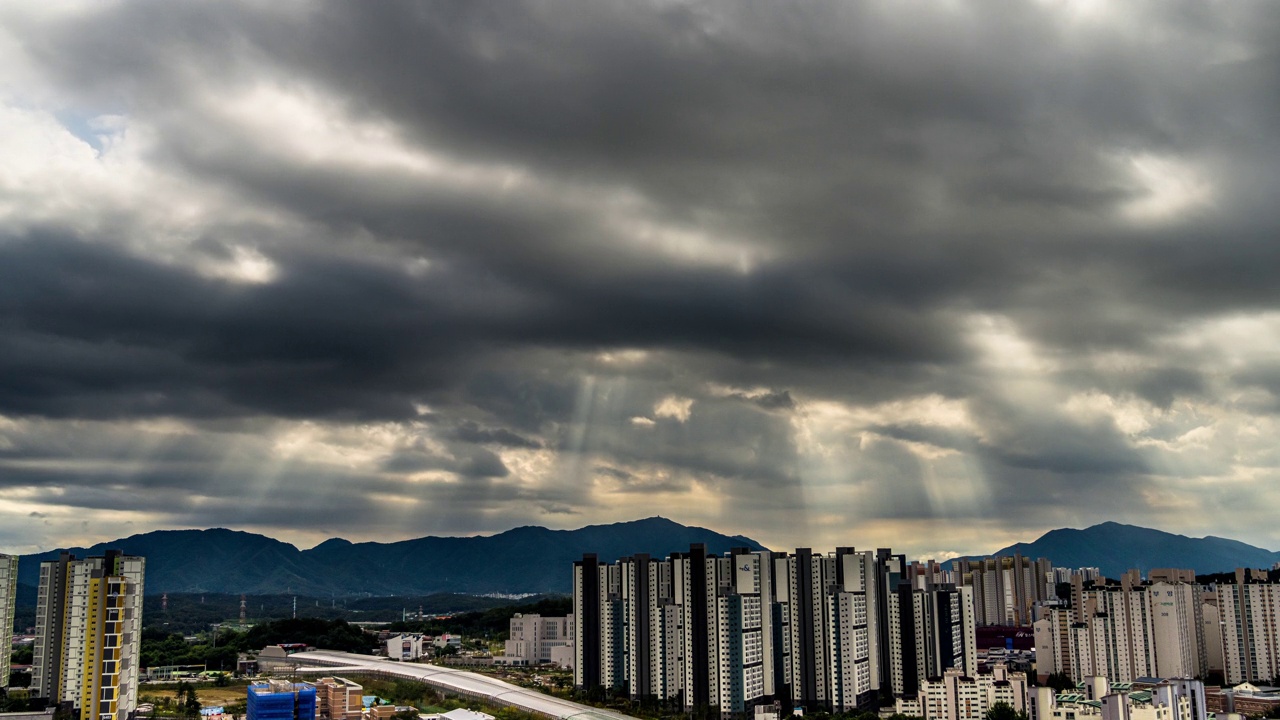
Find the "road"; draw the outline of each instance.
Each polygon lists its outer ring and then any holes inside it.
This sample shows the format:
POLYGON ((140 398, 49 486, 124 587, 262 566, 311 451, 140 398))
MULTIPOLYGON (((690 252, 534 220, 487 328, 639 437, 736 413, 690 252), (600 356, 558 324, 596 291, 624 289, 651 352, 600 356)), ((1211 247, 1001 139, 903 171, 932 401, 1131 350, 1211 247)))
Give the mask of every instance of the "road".
POLYGON ((559 720, 636 720, 632 717, 615 711, 597 708, 554 697, 493 678, 459 669, 432 665, 396 662, 386 658, 331 651, 317 650, 290 655, 289 659, 297 662, 299 675, 340 675, 344 672, 378 672, 397 677, 421 681, 429 686, 451 693, 480 698, 496 704, 506 705, 559 720))

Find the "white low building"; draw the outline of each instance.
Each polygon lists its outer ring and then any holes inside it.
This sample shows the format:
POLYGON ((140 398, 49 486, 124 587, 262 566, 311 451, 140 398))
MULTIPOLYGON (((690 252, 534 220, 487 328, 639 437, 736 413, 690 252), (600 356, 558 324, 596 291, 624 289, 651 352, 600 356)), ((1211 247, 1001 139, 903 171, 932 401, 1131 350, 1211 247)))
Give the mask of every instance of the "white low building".
MULTIPOLYGON (((561 617, 545 617, 535 614, 523 614, 517 613, 510 619, 509 638, 505 644, 505 657, 497 659, 503 664, 514 665, 534 665, 557 661, 556 652, 556 648, 569 648, 570 657, 573 643, 573 616, 561 617)), ((562 653, 559 660, 565 659, 562 653)))
POLYGON ((1195 680, 1176 680, 1164 681, 1146 690, 1134 690, 1129 683, 1118 684, 1124 690, 1116 691, 1105 678, 1095 676, 1087 679, 1083 688, 1074 692, 1058 694, 1050 687, 1035 687, 1034 709, 1031 715, 1032 720, 1206 720, 1203 684, 1195 680))
POLYGON ((423 720, 495 720, 495 716, 479 711, 462 708, 458 708, 444 713, 434 714, 421 714, 419 717, 423 720))
POLYGON ((1024 672, 1009 672, 1004 664, 996 664, 990 673, 970 676, 957 669, 947 670, 942 677, 930 677, 923 681, 916 698, 899 698, 894 706, 897 713, 932 720, 983 720, 987 712, 998 703, 1003 703, 1021 712, 1026 712, 1029 706, 1028 683, 1024 672))
POLYGON ((392 659, 403 661, 410 661, 420 659, 424 654, 424 649, 429 656, 431 652, 431 638, 418 634, 401 634, 387 638, 386 642, 387 656, 392 659))

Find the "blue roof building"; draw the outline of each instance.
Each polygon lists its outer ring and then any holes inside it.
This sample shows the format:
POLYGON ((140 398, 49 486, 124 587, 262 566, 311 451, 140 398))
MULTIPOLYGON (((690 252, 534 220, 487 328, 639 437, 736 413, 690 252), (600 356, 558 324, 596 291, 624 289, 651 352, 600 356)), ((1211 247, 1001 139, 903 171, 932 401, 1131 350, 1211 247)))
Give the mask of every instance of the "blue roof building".
POLYGON ((309 683, 295 683, 277 680, 249 684, 247 692, 247 720, 315 720, 317 712, 316 687, 309 683))

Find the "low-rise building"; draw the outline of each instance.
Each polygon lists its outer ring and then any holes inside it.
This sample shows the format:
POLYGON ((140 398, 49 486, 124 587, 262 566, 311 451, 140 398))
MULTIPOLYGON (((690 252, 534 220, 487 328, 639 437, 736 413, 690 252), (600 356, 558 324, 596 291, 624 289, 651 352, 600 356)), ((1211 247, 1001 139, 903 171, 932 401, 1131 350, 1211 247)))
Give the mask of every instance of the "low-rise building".
POLYGON ((1003 664, 996 664, 988 674, 967 675, 960 669, 948 669, 942 677, 935 676, 924 679, 915 697, 898 698, 895 707, 896 713, 933 720, 982 720, 990 709, 998 703, 1004 703, 1020 712, 1026 712, 1029 706, 1027 675, 1021 672, 1009 672, 1003 664))
POLYGON ((1256 685, 1249 683, 1243 683, 1229 688, 1213 686, 1205 689, 1205 698, 1208 711, 1219 714, 1226 713, 1236 713, 1248 716, 1269 716, 1276 708, 1280 708, 1280 688, 1256 685))
POLYGON ((278 680, 250 684, 247 689, 246 720, 314 720, 317 716, 316 687, 310 683, 301 682, 297 683, 278 680))
POLYGON ((573 616, 561 617, 543 617, 537 614, 523 614, 517 613, 511 618, 509 626, 509 638, 505 644, 505 655, 495 660, 501 664, 514 665, 534 665, 553 662, 553 651, 557 648, 572 648, 573 616))
POLYGON ((362 698, 363 694, 362 686, 344 678, 336 677, 324 677, 316 681, 317 717, 321 720, 361 720, 363 712, 362 698))
POLYGON ((382 705, 376 705, 368 708, 367 720, 389 720, 399 713, 406 711, 416 711, 416 708, 408 706, 382 705))
POLYGON ((573 643, 565 646, 557 647, 551 649, 550 658, 550 662, 556 666, 568 669, 572 669, 574 660, 576 654, 573 643))
POLYGON ((435 637, 431 642, 433 647, 438 648, 452 647, 460 650, 463 637, 446 633, 435 637))
POLYGON ((1139 683, 1117 683, 1113 685, 1101 676, 1092 676, 1083 681, 1076 691, 1058 694, 1050 687, 1036 687, 1032 696, 1030 720, 1206 720, 1203 685, 1198 680, 1161 680, 1145 689, 1138 689, 1139 683))
POLYGON ((494 716, 483 712, 462 708, 458 708, 444 713, 434 714, 428 714, 420 716, 425 720, 495 720, 494 716))
POLYGON ((305 645, 297 644, 267 645, 258 655, 256 661, 259 672, 267 674, 290 672, 299 664, 288 657, 292 654, 309 649, 305 645))
POLYGON ((432 652, 432 641, 430 637, 419 634, 399 634, 388 637, 385 641, 386 645, 387 657, 395 660, 406 661, 416 660, 426 655, 430 656, 432 652))

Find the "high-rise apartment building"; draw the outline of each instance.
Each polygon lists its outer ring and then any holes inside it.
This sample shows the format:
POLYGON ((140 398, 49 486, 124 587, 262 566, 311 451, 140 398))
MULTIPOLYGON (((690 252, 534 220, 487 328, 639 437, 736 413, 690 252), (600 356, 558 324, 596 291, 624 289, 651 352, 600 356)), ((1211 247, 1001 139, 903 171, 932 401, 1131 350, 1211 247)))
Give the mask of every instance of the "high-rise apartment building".
POLYGON ((0 689, 7 688, 11 671, 10 652, 16 605, 16 593, 18 557, 0 554, 0 689))
POLYGON ((600 618, 598 590, 600 567, 597 554, 586 554, 581 561, 574 561, 572 589, 576 643, 574 650, 573 674, 575 686, 587 689, 602 686, 599 668, 599 657, 601 650, 599 630, 600 618))
POLYGON ((771 553, 737 549, 727 555, 707 558, 707 585, 714 588, 714 595, 708 594, 708 614, 707 643, 710 668, 709 687, 713 705, 723 713, 740 714, 771 694, 774 634, 772 630, 771 553))
POLYGON ((810 548, 798 548, 793 556, 778 558, 779 592, 778 600, 787 617, 784 652, 790 696, 794 703, 809 708, 829 708, 836 710, 873 706, 879 691, 882 674, 880 668, 882 629, 879 614, 883 604, 881 580, 888 574, 897 574, 899 566, 888 551, 872 552, 843 547, 828 555, 814 554, 810 548))
POLYGON ((939 677, 952 668, 970 676, 977 672, 976 627, 972 588, 941 585, 918 589, 903 582, 889 597, 889 624, 895 631, 888 639, 891 648, 888 678, 893 695, 913 697, 920 689, 925 679, 939 677))
POLYGON ((1152 583, 1147 589, 1153 623, 1153 643, 1155 647, 1155 676, 1165 678, 1197 678, 1206 673, 1208 663, 1206 642, 1202 636, 1203 616, 1202 589, 1193 582, 1161 582, 1152 583))
POLYGON ((1257 581, 1242 570, 1236 570, 1236 583, 1219 585, 1217 589, 1217 609, 1220 617, 1221 641, 1225 677, 1228 684, 1234 685, 1245 682, 1267 684, 1280 673, 1280 584, 1257 581))
POLYGON ((136 706, 145 559, 124 555, 118 551, 108 551, 104 556, 79 559, 64 552, 58 560, 41 563, 37 602, 36 639, 33 653, 32 688, 36 695, 55 703, 70 702, 78 711, 80 720, 125 720, 136 706))
POLYGON ((976 621, 980 625, 999 625, 1030 626, 1034 620, 1033 608, 1036 604, 1053 596, 1054 567, 1047 559, 1032 560, 1017 554, 1011 557, 989 557, 978 560, 960 559, 953 562, 962 584, 973 588, 976 621))
POLYGON ((911 625, 908 634, 920 637, 919 661, 914 645, 909 653, 920 675, 939 674, 952 668, 976 672, 975 619, 971 589, 931 583, 942 574, 920 574, 918 591, 904 575, 906 559, 887 550, 872 552, 843 547, 825 555, 802 547, 793 554, 737 549, 718 557, 699 544, 661 560, 638 554, 608 564, 589 554, 573 565, 576 686, 678 702, 688 711, 711 710, 725 716, 740 716, 763 702, 837 711, 876 707, 885 677, 881 658, 900 656, 901 616, 911 625), (921 609, 887 618, 892 584, 904 586, 907 598, 921 597, 921 609))
POLYGON ((879 638, 877 667, 879 678, 878 683, 880 688, 891 687, 890 669, 892 660, 891 656, 893 644, 890 639, 893 635, 890 626, 889 598, 907 577, 908 563, 905 554, 894 554, 890 548, 879 548, 876 552, 877 592, 877 622, 879 626, 877 634, 879 638))
POLYGON ((1047 608, 1035 625, 1037 668, 1042 680, 1052 673, 1062 673, 1078 681, 1088 677, 1104 677, 1113 682, 1131 682, 1139 677, 1149 677, 1155 674, 1154 629, 1148 596, 1144 587, 1105 586, 1081 591, 1071 607, 1047 608))
POLYGON ((1064 673, 1078 681, 1095 676, 1119 683, 1132 682, 1141 677, 1193 678, 1202 676, 1208 669, 1208 646, 1204 634, 1204 590, 1195 584, 1158 582, 1150 585, 1134 584, 1133 576, 1125 576, 1119 584, 1085 586, 1082 577, 1073 577, 1071 607, 1044 608, 1042 618, 1035 623, 1038 674, 1043 678, 1052 672, 1064 673))
POLYGON ((878 666, 880 637, 877 613, 879 591, 874 553, 845 546, 824 558, 824 569, 826 573, 825 614, 830 645, 827 671, 831 693, 831 707, 841 710, 876 706, 880 674, 878 666))

